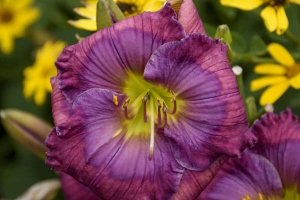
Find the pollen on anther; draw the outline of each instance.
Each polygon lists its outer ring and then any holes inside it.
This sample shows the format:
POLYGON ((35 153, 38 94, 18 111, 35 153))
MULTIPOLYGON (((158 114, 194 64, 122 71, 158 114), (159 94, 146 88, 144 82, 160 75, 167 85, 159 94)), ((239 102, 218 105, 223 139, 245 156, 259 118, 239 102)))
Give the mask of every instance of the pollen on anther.
POLYGON ((113 102, 117 107, 118 105, 118 97, 115 95, 113 95, 113 102))

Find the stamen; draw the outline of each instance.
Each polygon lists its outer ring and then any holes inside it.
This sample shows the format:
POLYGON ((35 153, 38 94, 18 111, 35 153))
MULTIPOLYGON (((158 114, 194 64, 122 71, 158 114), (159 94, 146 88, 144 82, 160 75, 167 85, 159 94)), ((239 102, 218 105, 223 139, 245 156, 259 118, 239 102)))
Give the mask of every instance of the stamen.
POLYGON ((155 128, 155 121, 154 114, 155 116, 154 109, 154 104, 153 106, 154 102, 152 101, 150 101, 150 146, 148 159, 151 160, 152 160, 154 149, 154 144, 155 128))
POLYGON ((144 111, 144 122, 147 123, 148 122, 147 111, 147 105, 146 104, 149 98, 149 89, 146 94, 142 99, 143 104, 144 108, 143 107, 144 111))
POLYGON ((135 117, 133 116, 130 117, 128 114, 128 109, 127 109, 129 104, 130 98, 127 98, 123 104, 122 107, 124 110, 124 115, 127 120, 131 120, 135 117))
POLYGON ((167 117, 167 113, 168 109, 164 101, 163 103, 163 107, 164 121, 164 127, 167 127, 168 126, 167 117))
POLYGON ((168 110, 168 114, 173 115, 176 113, 177 108, 176 97, 173 91, 172 90, 170 91, 172 95, 171 103, 173 103, 173 110, 171 111, 168 110))
POLYGON ((159 98, 156 98, 157 102, 158 112, 157 110, 158 114, 157 123, 159 126, 161 123, 161 106, 162 108, 161 103, 159 98))

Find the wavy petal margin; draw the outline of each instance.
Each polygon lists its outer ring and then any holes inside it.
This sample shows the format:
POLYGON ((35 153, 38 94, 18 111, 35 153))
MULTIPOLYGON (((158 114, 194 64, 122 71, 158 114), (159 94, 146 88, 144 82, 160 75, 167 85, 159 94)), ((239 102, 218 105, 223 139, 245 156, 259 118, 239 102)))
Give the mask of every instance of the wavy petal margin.
POLYGON ((246 199, 246 194, 252 199, 258 199, 259 193, 266 199, 282 199, 279 197, 283 197, 284 193, 279 175, 277 171, 273 165, 265 158, 259 155, 253 154, 248 152, 244 152, 240 158, 232 158, 227 161, 222 167, 219 171, 214 179, 205 189, 198 199, 199 200, 209 200, 232 199, 246 199))
POLYGON ((159 12, 147 12, 119 22, 110 27, 97 32, 82 40, 77 44, 65 48, 62 54, 57 60, 56 65, 59 72, 59 86, 68 101, 72 103, 79 94, 91 88, 97 88, 108 89, 116 92, 121 93, 127 76, 125 71, 130 71, 137 74, 142 74, 146 64, 152 53, 161 45, 167 42, 179 40, 185 36, 183 28, 175 18, 176 15, 170 6, 167 3, 159 12))
POLYGON ((300 166, 300 159, 299 155, 300 147, 300 125, 299 120, 297 116, 292 114, 291 110, 289 108, 278 115, 272 113, 268 113, 263 116, 261 120, 257 120, 252 127, 251 130, 258 139, 258 143, 254 146, 253 150, 257 153, 265 157, 270 160, 278 171, 281 178, 283 184, 285 188, 291 188, 298 187, 298 191, 300 194, 300 176, 299 172, 300 166))
POLYGON ((58 170, 71 175, 77 180, 92 191, 98 196, 103 199, 171 199, 177 190, 184 170, 176 161, 173 156, 167 140, 162 134, 155 137, 155 146, 152 160, 148 160, 149 150, 150 138, 142 136, 132 136, 127 139, 125 131, 122 126, 122 115, 118 112, 126 96, 106 90, 96 89, 91 89, 78 96, 72 107, 70 118, 64 123, 52 131, 46 140, 46 144, 48 148, 46 163, 51 166, 54 170, 58 170), (116 106, 113 101, 113 95, 118 96, 119 106, 116 106))
POLYGON ((172 42, 161 46, 151 57, 145 69, 144 78, 153 84, 157 84, 173 91, 176 95, 183 103, 184 107, 175 114, 176 122, 170 123, 169 127, 164 129, 164 134, 169 138, 176 160, 183 166, 188 169, 195 170, 204 170, 223 154, 232 156, 239 155, 241 150, 247 146, 252 146, 256 139, 248 129, 248 124, 245 110, 241 96, 239 92, 235 77, 227 59, 227 46, 223 44, 218 40, 214 40, 201 34, 190 34, 186 38, 179 42, 172 42))

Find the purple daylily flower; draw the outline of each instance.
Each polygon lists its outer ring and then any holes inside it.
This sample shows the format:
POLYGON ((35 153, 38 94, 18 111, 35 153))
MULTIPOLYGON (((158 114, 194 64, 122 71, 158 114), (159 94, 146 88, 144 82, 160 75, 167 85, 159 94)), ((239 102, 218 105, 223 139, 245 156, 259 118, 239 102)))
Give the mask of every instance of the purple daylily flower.
POLYGON ((168 3, 159 11, 154 13, 146 12, 142 14, 119 22, 90 36, 76 44, 66 48, 56 62, 58 75, 52 79, 53 91, 52 95, 53 115, 56 126, 46 139, 48 149, 46 163, 56 170, 69 174, 102 199, 193 199, 211 179, 200 182, 189 178, 193 176, 204 176, 212 177, 222 162, 218 160, 222 155, 237 156, 247 145, 251 146, 256 139, 247 128, 248 124, 243 104, 236 81, 227 59, 227 46, 204 35, 203 25, 191 0, 187 0, 182 3, 178 18, 168 3), (187 187, 191 191, 183 191, 187 187))
POLYGON ((215 200, 227 199, 229 197, 233 200, 239 200, 243 199, 248 200, 258 199, 262 200, 271 199, 300 199, 300 159, 299 155, 300 139, 300 124, 297 116, 293 115, 289 108, 278 115, 271 113, 264 115, 260 121, 256 121, 251 130, 258 139, 258 143, 250 150, 246 150, 242 155, 241 159, 235 158, 229 159, 221 168, 214 179, 203 192, 198 199, 215 200))

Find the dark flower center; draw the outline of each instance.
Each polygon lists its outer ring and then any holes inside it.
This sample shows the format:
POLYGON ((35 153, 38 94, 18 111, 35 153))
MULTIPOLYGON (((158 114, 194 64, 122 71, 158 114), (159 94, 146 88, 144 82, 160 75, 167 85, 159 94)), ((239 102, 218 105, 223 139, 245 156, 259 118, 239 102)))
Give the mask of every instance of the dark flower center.
POLYGON ((136 13, 137 11, 138 10, 136 5, 132 3, 125 3, 121 1, 118 1, 117 4, 118 6, 125 15, 126 16, 136 13))
POLYGON ((12 12, 8 10, 0 10, 0 21, 3 23, 7 23, 11 22, 14 16, 12 12))
POLYGON ((274 6, 284 6, 287 2, 287 0, 270 0, 269 3, 269 5, 274 6))
POLYGON ((291 67, 287 68, 287 73, 286 73, 288 78, 291 78, 299 74, 300 72, 300 64, 297 63, 295 64, 291 67))

